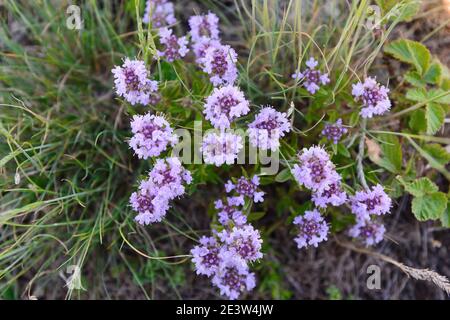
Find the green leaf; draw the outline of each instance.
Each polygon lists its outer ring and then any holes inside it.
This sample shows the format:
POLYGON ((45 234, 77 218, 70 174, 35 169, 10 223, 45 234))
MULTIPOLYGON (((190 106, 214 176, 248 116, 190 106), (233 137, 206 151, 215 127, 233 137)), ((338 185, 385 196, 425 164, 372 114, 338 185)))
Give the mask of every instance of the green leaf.
POLYGON ((414 111, 411 115, 409 121, 409 127, 415 131, 418 132, 425 132, 427 128, 426 116, 425 115, 425 110, 421 109, 414 111))
POLYGON ((430 61, 430 52, 425 46, 418 42, 410 40, 404 39, 400 39, 390 43, 390 44, 385 47, 385 52, 391 55, 397 59, 401 61, 412 65, 415 67, 419 74, 423 74, 428 68, 430 61))
POLYGON ((250 221, 256 221, 260 219, 264 216, 265 216, 266 212, 264 211, 260 211, 262 212, 253 212, 248 215, 247 220, 250 221))
POLYGON ((442 72, 442 69, 439 63, 433 62, 425 73, 423 77, 423 78, 427 83, 432 84, 438 84, 440 81, 441 76, 442 72))
POLYGON ((450 162, 450 153, 444 148, 439 144, 433 143, 424 146, 423 149, 432 157, 439 163, 443 166, 450 162))
POLYGON ((431 135, 433 135, 440 129, 444 122, 445 118, 445 114, 446 114, 444 110, 439 104, 433 103, 428 103, 426 107, 426 114, 425 114, 427 125, 427 133, 431 135))
POLYGON ((420 7, 420 1, 416 0, 406 0, 402 1, 396 0, 376 0, 377 5, 382 9, 383 16, 387 16, 391 18, 391 20, 396 17, 400 17, 400 21, 408 21, 414 17, 418 11, 420 7))
POLYGON ((406 81, 413 85, 417 87, 424 87, 426 86, 426 82, 425 81, 420 74, 416 71, 411 70, 406 73, 404 77, 406 81))
POLYGON ((337 150, 339 154, 345 157, 350 158, 351 156, 350 151, 345 147, 346 146, 341 143, 340 142, 337 146, 337 150))
POLYGON ((448 200, 447 204, 447 208, 443 213, 440 218, 442 226, 449 228, 450 228, 450 200, 448 200))
POLYGON ((417 179, 412 182, 405 182, 402 177, 399 176, 397 179, 404 185, 406 191, 416 197, 420 197, 430 193, 434 193, 438 191, 438 189, 437 185, 432 182, 431 180, 426 177, 424 177, 417 179))
POLYGON ((433 89, 427 90, 424 88, 414 88, 407 91, 406 96, 407 99, 414 101, 427 103, 430 102, 442 104, 450 104, 450 91, 445 91, 441 89, 433 89))
POLYGON ((431 220, 435 220, 441 217, 447 207, 447 198, 445 194, 441 192, 434 192, 436 193, 427 194, 423 196, 419 197, 415 197, 412 202, 412 211, 417 219, 420 221, 431 220))
POLYGON ((380 140, 381 140, 380 144, 382 152, 382 157, 378 164, 388 170, 394 173, 400 173, 402 166, 402 150, 401 146, 397 137, 393 135, 386 134, 380 136, 380 140))
POLYGON ((290 168, 286 168, 284 169, 278 173, 276 177, 275 176, 275 181, 279 183, 282 183, 288 181, 291 177, 291 173, 289 169, 290 168))

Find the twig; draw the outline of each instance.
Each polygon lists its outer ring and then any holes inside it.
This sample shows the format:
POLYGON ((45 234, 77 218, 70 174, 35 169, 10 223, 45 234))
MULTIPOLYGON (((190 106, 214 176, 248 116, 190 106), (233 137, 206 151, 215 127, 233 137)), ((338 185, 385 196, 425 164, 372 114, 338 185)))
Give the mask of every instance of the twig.
POLYGON ((428 281, 433 283, 444 291, 450 296, 450 283, 448 278, 432 270, 428 269, 419 269, 408 266, 402 263, 397 261, 390 257, 377 252, 372 251, 367 249, 361 248, 356 247, 351 244, 347 243, 343 243, 336 239, 337 243, 341 246, 354 251, 372 256, 382 260, 393 265, 397 267, 405 273, 409 277, 411 277, 417 280, 428 281))
POLYGON ((363 186, 365 189, 369 189, 365 178, 363 167, 364 150, 365 146, 366 131, 366 127, 367 119, 363 118, 361 122, 361 135, 359 145, 359 151, 357 157, 357 175, 360 182, 363 186))

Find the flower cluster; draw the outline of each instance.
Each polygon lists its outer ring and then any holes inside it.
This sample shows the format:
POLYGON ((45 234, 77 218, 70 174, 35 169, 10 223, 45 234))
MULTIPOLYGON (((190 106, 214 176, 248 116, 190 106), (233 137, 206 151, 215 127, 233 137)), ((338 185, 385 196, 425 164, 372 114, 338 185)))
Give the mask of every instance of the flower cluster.
POLYGON ((172 62, 185 56, 189 50, 187 47, 188 42, 185 36, 179 38, 172 33, 172 29, 166 28, 161 28, 159 31, 160 41, 165 47, 163 51, 157 51, 157 55, 160 57, 164 57, 168 62, 172 62))
POLYGON ((205 55, 208 48, 213 47, 217 47, 220 45, 220 41, 215 39, 207 38, 202 38, 196 42, 193 43, 192 48, 193 51, 196 58, 195 62, 201 66, 202 66, 202 61, 204 61, 205 55))
POLYGON ((205 118, 211 122, 214 127, 221 129, 229 128, 232 122, 236 119, 250 112, 249 103, 245 98, 243 92, 239 90, 239 88, 229 85, 221 88, 215 88, 210 96, 208 97, 204 106, 204 110, 205 118))
MULTIPOLYGON (((222 231, 213 230, 213 236, 207 237, 205 236, 200 239, 200 243, 191 250, 192 258, 197 274, 211 277, 212 284, 219 288, 221 294, 231 299, 237 299, 243 292, 252 290, 256 284, 254 273, 250 272, 249 264, 262 258, 262 240, 259 231, 247 222, 246 216, 242 212, 242 207, 245 202, 245 197, 253 198, 255 195, 249 192, 245 192, 239 196, 227 197, 226 203, 221 200, 215 201, 215 207, 220 210, 219 215, 219 221, 223 227, 222 231)), ((231 186, 229 181, 225 187, 228 193, 232 189, 236 189, 236 185, 231 186)), ((252 179, 258 185, 259 181, 252 179)))
POLYGON ((362 220, 368 218, 372 215, 383 215, 389 213, 392 202, 389 196, 385 192, 381 185, 378 184, 370 189, 364 191, 360 191, 350 198, 351 208, 352 212, 356 215, 359 220, 362 220))
POLYGON ((164 117, 148 113, 144 115, 137 115, 133 116, 133 120, 131 122, 131 127, 133 135, 129 142, 130 147, 133 149, 138 158, 146 159, 150 157, 155 157, 160 155, 169 145, 173 146, 177 143, 178 139, 167 121, 164 117))
POLYGON ((340 178, 339 174, 335 171, 335 166, 331 161, 327 152, 321 146, 314 146, 308 149, 304 149, 298 154, 299 164, 295 164, 293 168, 293 174, 299 184, 303 185, 307 188, 319 193, 320 193, 328 189, 331 184, 337 182, 340 178))
POLYGON ((373 216, 378 216, 386 214, 390 212, 392 201, 386 193, 381 185, 377 184, 377 185, 367 190, 357 192, 354 196, 350 197, 350 203, 352 212, 356 218, 356 223, 349 231, 349 235, 355 238, 359 238, 368 246, 379 243, 383 238, 385 231, 385 227, 381 224, 375 221, 374 220, 373 216))
POLYGON ((327 236, 329 231, 329 227, 317 209, 310 211, 305 211, 305 214, 302 216, 298 216, 295 218, 293 223, 297 226, 299 232, 295 240, 299 249, 306 247, 311 246, 317 247, 320 242, 327 240, 327 236))
POLYGON ((367 77, 364 82, 360 82, 352 85, 352 94, 357 101, 361 101, 363 107, 360 112, 360 115, 364 118, 371 118, 375 115, 382 115, 391 108, 391 102, 388 97, 389 89, 377 83, 375 79, 370 77, 367 77))
POLYGON ((114 81, 117 95, 126 99, 130 104, 134 105, 138 103, 145 105, 149 104, 151 101, 151 97, 158 89, 158 84, 156 81, 148 79, 148 72, 144 62, 139 60, 133 60, 126 58, 122 66, 117 66, 111 70, 114 76, 114 81))
POLYGON ((309 57, 311 58, 306 62, 307 69, 302 72, 297 72, 292 74, 292 78, 298 80, 302 80, 304 86, 309 93, 314 94, 318 91, 321 85, 325 85, 330 82, 329 77, 327 73, 322 73, 318 70, 316 70, 318 63, 313 57, 309 57))
POLYGON ((342 124, 342 119, 338 119, 334 124, 326 124, 324 130, 323 128, 322 135, 325 136, 328 140, 332 140, 336 145, 343 135, 347 133, 347 128, 343 127, 342 124))
POLYGON ((161 221, 165 217, 166 213, 169 208, 169 202, 185 193, 185 189, 184 184, 190 184, 192 179, 189 171, 182 167, 181 163, 178 158, 168 158, 164 159, 158 159, 149 174, 148 179, 141 182, 137 192, 133 193, 130 198, 130 203, 133 209, 137 214, 135 220, 140 224, 146 225, 161 221))
POLYGON ((239 152, 243 147, 242 137, 241 136, 226 132, 214 133, 216 132, 212 132, 205 135, 203 138, 201 149, 205 163, 220 166, 224 164, 233 164, 238 157, 239 152))
POLYGON ((363 219, 361 220, 357 220, 356 224, 349 230, 349 235, 354 238, 359 238, 364 242, 366 246, 371 246, 376 244, 382 241, 385 231, 384 225, 370 219, 363 219))
MULTIPOLYGON (((341 185, 341 177, 335 170, 335 166, 331 161, 327 152, 322 147, 314 146, 308 149, 304 149, 298 154, 299 164, 294 165, 292 172, 298 183, 313 191, 312 192, 312 200, 316 207, 325 209, 328 205, 339 206, 343 204, 347 201, 347 195, 341 185)), ((306 211, 305 215, 296 217, 294 221, 300 228, 299 236, 295 239, 300 249, 309 245, 317 246, 318 243, 327 239, 328 227, 318 210, 314 209, 313 211, 306 211)))
POLYGON ((254 121, 248 125, 248 131, 250 142, 253 146, 265 150, 269 150, 276 151, 280 145, 279 141, 286 133, 290 131, 291 127, 286 113, 282 113, 275 110, 273 107, 267 106, 262 109, 256 116, 254 121))
POLYGON ((227 225, 231 223, 238 226, 244 225, 247 221, 247 217, 243 213, 240 207, 244 205, 244 198, 240 196, 234 197, 227 197, 225 202, 220 199, 215 202, 215 209, 219 210, 218 215, 218 221, 223 225, 227 225))
POLYGON ((206 39, 215 39, 215 40, 219 39, 219 30, 218 25, 219 19, 214 13, 208 12, 208 14, 191 16, 189 19, 190 32, 192 41, 196 43, 206 39))
POLYGON ((176 23, 176 19, 174 15, 174 7, 173 3, 169 2, 166 0, 147 0, 144 16, 142 21, 147 24, 151 22, 153 27, 160 28, 168 25, 172 25, 176 23))
POLYGON ((241 196, 245 196, 251 199, 255 202, 263 202, 264 192, 258 191, 258 187, 260 183, 259 177, 255 175, 250 179, 243 176, 237 179, 236 183, 234 183, 230 180, 226 183, 225 187, 227 194, 234 190, 238 194, 241 196))
POLYGON ((236 80, 238 75, 238 71, 236 65, 237 59, 237 55, 234 49, 227 45, 220 45, 209 45, 204 54, 203 58, 199 60, 203 70, 205 72, 210 76, 210 81, 214 86, 225 85, 232 85, 236 80))

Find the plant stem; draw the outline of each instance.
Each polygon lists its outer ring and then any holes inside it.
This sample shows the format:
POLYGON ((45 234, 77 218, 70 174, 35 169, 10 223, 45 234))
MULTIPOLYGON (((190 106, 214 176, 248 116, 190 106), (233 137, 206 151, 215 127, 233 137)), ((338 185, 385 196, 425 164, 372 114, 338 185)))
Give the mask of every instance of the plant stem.
POLYGON ((361 122, 361 135, 359 145, 359 151, 357 157, 357 175, 360 182, 365 189, 369 189, 365 178, 363 167, 364 149, 365 145, 366 129, 367 119, 363 118, 361 122))

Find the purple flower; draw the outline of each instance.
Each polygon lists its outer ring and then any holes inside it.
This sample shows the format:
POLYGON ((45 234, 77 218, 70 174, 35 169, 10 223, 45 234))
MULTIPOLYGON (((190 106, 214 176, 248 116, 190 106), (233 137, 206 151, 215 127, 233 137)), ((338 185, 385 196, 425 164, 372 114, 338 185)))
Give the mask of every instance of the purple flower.
POLYGON ((162 116, 158 116, 148 113, 142 116, 140 115, 134 115, 131 125, 133 136, 129 142, 130 147, 133 149, 138 158, 146 159, 149 157, 154 157, 158 156, 167 149, 168 145, 174 146, 178 141, 178 137, 174 134, 172 129, 167 121, 162 116))
POLYGON ((189 24, 191 31, 190 31, 193 42, 197 42, 201 40, 206 38, 213 39, 219 39, 219 31, 218 26, 219 18, 213 13, 209 13, 205 15, 201 15, 191 16, 189 19, 189 24))
POLYGON ((157 222, 160 222, 164 217, 169 207, 168 198, 157 192, 157 190, 150 180, 145 180, 141 182, 138 191, 133 193, 130 198, 130 203, 134 211, 135 211, 139 214, 134 218, 139 224, 146 225, 157 222))
POLYGON ((192 48, 196 58, 196 63, 200 65, 201 66, 207 50, 210 47, 216 47, 220 46, 220 41, 218 40, 207 38, 202 38, 195 42, 193 43, 192 48))
POLYGON ((260 183, 259 177, 255 175, 251 180, 246 178, 243 176, 239 178, 234 185, 230 179, 225 186, 226 192, 228 193, 234 190, 239 194, 243 196, 246 196, 254 200, 254 202, 263 202, 264 192, 258 191, 258 187, 260 183))
POLYGON ((320 146, 313 146, 308 149, 304 148, 299 154, 298 156, 300 164, 295 164, 292 170, 292 172, 298 183, 318 193, 320 193, 328 189, 331 184, 337 182, 340 178, 339 174, 335 171, 335 166, 330 160, 328 153, 320 146))
POLYGON ((246 114, 250 111, 249 104, 242 91, 238 88, 230 85, 220 88, 215 88, 210 96, 207 98, 203 113, 205 114, 205 118, 210 121, 214 127, 221 129, 229 128, 232 122, 236 119, 246 114))
POLYGON ((314 203, 317 207, 325 208, 329 205, 335 206, 339 206, 345 203, 347 199, 347 195, 342 189, 340 181, 332 182, 327 189, 320 192, 314 192, 312 195, 312 199, 314 203))
POLYGON ((220 166, 225 163, 228 164, 233 164, 236 159, 237 159, 239 151, 241 150, 243 146, 241 136, 230 133, 222 132, 220 134, 214 133, 209 133, 204 136, 201 148, 203 155, 205 163, 220 166))
POLYGON ((166 0, 147 0, 144 16, 142 21, 147 24, 151 21, 153 28, 160 28, 164 26, 171 25, 176 23, 176 19, 174 15, 174 8, 173 3, 169 2, 166 0), (150 14, 152 15, 150 20, 150 14))
POLYGON ((391 108, 391 102, 388 96, 389 91, 390 90, 376 82, 375 78, 367 77, 363 83, 359 82, 357 84, 353 84, 352 94, 355 98, 356 101, 361 101, 363 106, 359 114, 364 118, 371 118, 375 115, 382 115, 391 108))
POLYGON ((200 64, 202 65, 203 71, 209 74, 211 83, 215 86, 224 85, 232 85, 236 81, 238 74, 236 64, 237 59, 237 55, 235 51, 228 45, 218 45, 214 46, 209 46, 206 50, 204 58, 200 60, 200 64))
POLYGON ((280 144, 279 139, 285 135, 285 132, 289 132, 291 127, 287 117, 287 114, 276 111, 273 107, 267 106, 262 109, 256 116, 254 121, 248 125, 248 131, 250 142, 254 147, 258 147, 264 150, 272 149, 272 151, 276 151, 280 144))
POLYGON ((229 299, 234 300, 238 298, 243 291, 251 291, 255 286, 255 277, 254 273, 250 273, 248 265, 246 264, 244 260, 234 255, 229 252, 225 252, 222 256, 223 261, 212 279, 212 283, 220 289, 220 293, 228 297, 229 299))
POLYGON ((354 238, 359 238, 364 242, 366 246, 371 246, 376 244, 382 241, 385 231, 385 227, 381 224, 376 222, 369 219, 364 219, 358 220, 357 218, 357 222, 349 231, 349 235, 354 238))
POLYGON ((299 249, 312 245, 312 246, 317 247, 320 242, 327 240, 327 236, 329 228, 318 210, 316 209, 310 211, 305 211, 305 214, 302 216, 298 216, 295 218, 293 223, 299 228, 299 233, 295 240, 299 249))
POLYGON ((255 229, 250 225, 243 225, 245 226, 233 227, 231 231, 227 230, 220 232, 218 236, 223 243, 227 245, 229 251, 234 255, 238 255, 246 261, 251 262, 255 261, 262 258, 261 247, 262 242, 259 231, 255 229))
POLYGON ((315 69, 317 67, 318 63, 313 57, 309 57, 311 58, 306 62, 307 69, 302 72, 297 72, 292 74, 292 78, 299 80, 303 80, 303 84, 307 91, 312 94, 315 94, 318 89, 319 91, 320 85, 325 85, 330 82, 329 78, 327 73, 322 74, 320 71, 315 69))
POLYGON ((163 51, 157 51, 157 55, 160 57, 164 57, 168 62, 172 62, 185 56, 189 50, 187 47, 188 42, 185 36, 179 38, 172 34, 172 30, 167 28, 161 28, 159 31, 160 41, 165 47, 163 51))
POLYGON ((343 127, 342 124, 342 119, 338 119, 335 124, 326 124, 324 130, 323 128, 322 135, 326 137, 327 137, 328 140, 333 140, 334 144, 337 144, 338 142, 344 134, 348 132, 347 128, 343 127))
POLYGON ((244 201, 243 197, 227 197, 226 203, 221 200, 215 201, 215 208, 220 210, 218 214, 218 219, 221 224, 225 226, 232 222, 235 225, 239 226, 244 224, 247 222, 247 218, 242 212, 239 207, 244 205, 244 201))
POLYGON ((111 70, 114 75, 114 81, 117 95, 125 98, 130 104, 134 105, 138 103, 145 105, 149 104, 151 94, 157 91, 158 87, 158 82, 148 79, 148 72, 143 61, 137 60, 131 60, 126 58, 122 66, 117 66, 111 70))
POLYGON ((378 184, 372 188, 372 190, 361 191, 357 192, 354 196, 350 197, 351 209, 352 211, 357 217, 360 220, 368 219, 370 215, 382 215, 390 212, 392 202, 389 196, 385 193, 383 187, 378 184))
POLYGON ((221 246, 219 245, 214 237, 209 237, 203 236, 200 240, 200 245, 195 246, 191 251, 193 258, 192 259, 196 269, 196 273, 199 275, 202 274, 208 276, 208 277, 214 274, 217 270, 221 261, 220 255, 219 254, 221 246))
POLYGON ((190 172, 183 167, 179 159, 175 157, 170 157, 165 159, 158 159, 149 174, 150 179, 157 190, 158 193, 162 194, 169 199, 173 199, 182 195, 185 193, 185 189, 184 184, 190 184, 192 180, 190 172))

